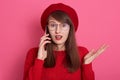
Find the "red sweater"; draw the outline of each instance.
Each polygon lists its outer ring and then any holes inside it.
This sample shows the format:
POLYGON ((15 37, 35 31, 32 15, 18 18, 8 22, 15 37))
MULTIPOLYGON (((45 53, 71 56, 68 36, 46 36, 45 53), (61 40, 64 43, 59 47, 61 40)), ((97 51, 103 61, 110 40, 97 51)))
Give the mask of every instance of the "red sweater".
MULTIPOLYGON (((28 51, 26 58, 24 67, 24 71, 23 80, 95 80, 94 73, 92 69, 92 63, 88 64, 82 64, 82 68, 78 69, 76 72, 72 73, 68 72, 66 68, 64 67, 62 63, 63 59, 65 56, 65 51, 54 51, 56 55, 57 54, 56 66, 52 68, 44 68, 43 65, 44 61, 39 59, 37 59, 38 47, 34 48, 33 48, 28 51)), ((88 50, 84 47, 78 47, 78 48, 80 55, 82 62, 84 57, 88 52, 88 50)))

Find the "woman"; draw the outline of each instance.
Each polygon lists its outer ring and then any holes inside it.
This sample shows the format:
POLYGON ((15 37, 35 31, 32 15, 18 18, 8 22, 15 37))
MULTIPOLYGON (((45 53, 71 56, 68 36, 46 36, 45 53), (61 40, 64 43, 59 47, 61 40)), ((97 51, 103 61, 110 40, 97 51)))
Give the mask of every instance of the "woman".
POLYGON ((48 7, 43 13, 41 17, 41 23, 42 27, 45 32, 45 33, 41 38, 39 47, 30 49, 27 54, 24 69, 24 79, 22 80, 95 80, 94 72, 92 68, 92 61, 99 55, 107 48, 107 45, 104 45, 99 48, 96 52, 93 50, 89 52, 86 48, 81 46, 77 46, 75 38, 75 33, 77 29, 78 25, 78 18, 76 13, 75 10, 67 5, 60 3, 56 3, 58 4, 53 4, 48 7))

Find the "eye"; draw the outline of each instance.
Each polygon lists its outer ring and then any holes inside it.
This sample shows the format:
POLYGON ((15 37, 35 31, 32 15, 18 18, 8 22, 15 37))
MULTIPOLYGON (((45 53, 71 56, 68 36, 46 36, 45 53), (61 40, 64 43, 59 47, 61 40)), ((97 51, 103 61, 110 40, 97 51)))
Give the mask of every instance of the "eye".
POLYGON ((56 24, 50 24, 51 27, 56 27, 56 24))
POLYGON ((69 25, 67 23, 63 23, 63 27, 68 27, 69 25))
POLYGON ((55 24, 51 24, 51 26, 55 26, 55 24))

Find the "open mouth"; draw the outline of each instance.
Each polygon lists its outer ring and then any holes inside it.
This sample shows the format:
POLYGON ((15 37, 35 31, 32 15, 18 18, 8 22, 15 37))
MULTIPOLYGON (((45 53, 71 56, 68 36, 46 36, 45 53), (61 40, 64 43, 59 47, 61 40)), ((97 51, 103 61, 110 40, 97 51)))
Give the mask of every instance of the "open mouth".
POLYGON ((62 38, 62 36, 60 35, 56 35, 55 38, 57 40, 61 40, 62 38))

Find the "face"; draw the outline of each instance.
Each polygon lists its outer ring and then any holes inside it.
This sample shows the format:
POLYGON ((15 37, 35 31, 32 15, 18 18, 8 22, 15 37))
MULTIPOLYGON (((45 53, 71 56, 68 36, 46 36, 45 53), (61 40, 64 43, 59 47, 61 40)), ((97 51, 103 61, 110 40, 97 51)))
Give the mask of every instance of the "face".
POLYGON ((67 40, 70 28, 70 25, 66 23, 62 23, 56 20, 55 18, 51 17, 50 17, 48 21, 48 29, 52 39, 55 44, 60 45, 64 45, 66 40, 67 40))

